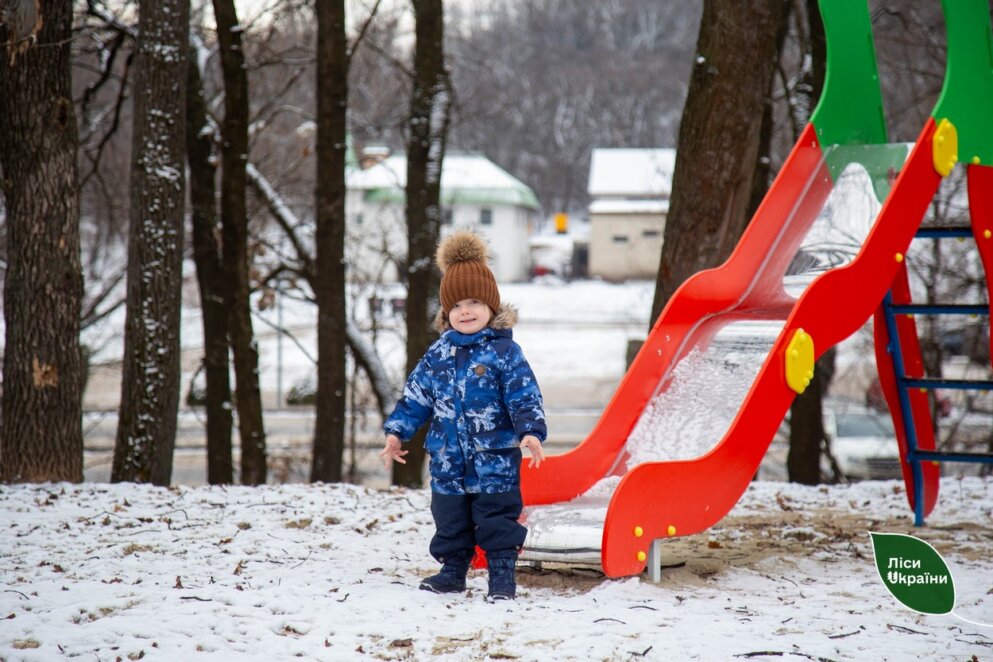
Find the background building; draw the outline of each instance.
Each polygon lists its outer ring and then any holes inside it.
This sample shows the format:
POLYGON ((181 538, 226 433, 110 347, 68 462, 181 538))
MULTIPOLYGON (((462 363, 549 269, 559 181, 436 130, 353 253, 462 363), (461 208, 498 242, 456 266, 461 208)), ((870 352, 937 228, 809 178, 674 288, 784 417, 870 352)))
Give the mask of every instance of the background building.
MULTIPOLYGON (((441 179, 442 237, 456 229, 473 229, 486 239, 492 254, 491 266, 498 281, 505 282, 525 280, 529 275, 529 237, 533 229, 539 208, 537 198, 531 189, 482 155, 468 154, 451 154, 444 157, 441 179)), ((349 277, 354 280, 376 280, 386 282, 399 280, 399 269, 405 264, 407 243, 404 211, 407 162, 405 155, 381 156, 363 160, 367 168, 351 170, 347 176, 346 214, 347 218, 349 277)))
POLYGON ((591 197, 589 212, 590 229, 589 270, 591 276, 616 281, 631 279, 655 278, 657 274, 670 195, 676 150, 670 148, 640 149, 593 149, 588 190, 591 197))

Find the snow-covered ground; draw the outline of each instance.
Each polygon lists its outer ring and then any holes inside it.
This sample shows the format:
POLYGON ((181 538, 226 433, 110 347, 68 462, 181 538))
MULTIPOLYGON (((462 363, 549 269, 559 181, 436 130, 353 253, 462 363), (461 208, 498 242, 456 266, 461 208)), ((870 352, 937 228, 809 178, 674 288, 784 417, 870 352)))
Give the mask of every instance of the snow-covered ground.
POLYGON ((886 481, 818 488, 767 482, 753 483, 733 512, 711 531, 667 543, 661 584, 639 577, 608 579, 590 568, 520 569, 518 599, 511 603, 487 604, 485 571, 472 571, 467 595, 441 596, 417 590, 418 579, 436 569, 426 550, 432 529, 426 490, 377 490, 345 485, 157 488, 143 485, 67 484, 0 486, 0 659, 9 660, 466 660, 980 660, 993 658, 993 628, 967 622, 993 623, 993 479, 944 479, 938 506, 923 529, 914 529, 901 484, 886 481), (891 597, 875 570, 868 531, 913 534, 933 544, 950 567, 956 590, 955 615, 918 615, 891 597))
MULTIPOLYGON (((993 479, 943 478, 941 498, 926 527, 914 530, 902 483, 880 482, 813 488, 774 482, 754 482, 733 512, 709 532, 667 542, 662 583, 655 585, 643 577, 608 580, 594 568, 521 568, 518 601, 494 606, 485 602, 485 572, 473 571, 468 595, 438 596, 416 590, 419 578, 436 570, 426 548, 433 529, 425 490, 377 490, 360 486, 287 484, 253 488, 89 484, 0 486, 0 660, 250 659, 559 660, 780 659, 846 660, 983 659, 993 658, 993 628, 975 624, 993 622, 993 479), (933 544, 949 563, 956 587, 956 616, 922 616, 903 607, 887 592, 874 567, 868 531, 913 534, 933 544)), ((515 334, 535 369, 551 407, 565 407, 582 392, 589 403, 602 395, 589 385, 598 380, 607 397, 623 372, 627 340, 645 334, 652 284, 550 283, 500 286, 503 298, 520 306, 522 321, 515 334)), ((313 339, 313 308, 287 305, 282 322, 296 331, 299 344, 283 343, 284 388, 311 369, 306 351, 313 339)), ((263 383, 271 392, 277 355, 276 334, 259 333, 263 383)), ((401 345, 386 332, 379 347, 392 370, 402 370, 401 345)), ((867 353, 857 345, 839 355, 839 375, 851 371, 867 353)), ((189 309, 183 346, 196 348, 200 322, 189 309)), ((110 334, 101 358, 112 361, 114 341, 110 334)))

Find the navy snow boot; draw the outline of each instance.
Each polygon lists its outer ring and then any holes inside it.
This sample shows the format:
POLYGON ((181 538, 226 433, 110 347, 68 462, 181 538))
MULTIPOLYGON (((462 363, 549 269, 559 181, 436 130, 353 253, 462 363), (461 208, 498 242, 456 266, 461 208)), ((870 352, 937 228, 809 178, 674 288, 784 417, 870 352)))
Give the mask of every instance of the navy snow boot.
POLYGON ((515 567, 518 554, 515 549, 509 550, 500 550, 487 554, 489 577, 489 588, 487 598, 490 602, 515 599, 516 591, 515 567))
POLYGON ((457 593, 466 591, 466 576, 475 553, 463 551, 453 553, 442 559, 443 565, 440 572, 422 580, 419 589, 438 593, 457 593))

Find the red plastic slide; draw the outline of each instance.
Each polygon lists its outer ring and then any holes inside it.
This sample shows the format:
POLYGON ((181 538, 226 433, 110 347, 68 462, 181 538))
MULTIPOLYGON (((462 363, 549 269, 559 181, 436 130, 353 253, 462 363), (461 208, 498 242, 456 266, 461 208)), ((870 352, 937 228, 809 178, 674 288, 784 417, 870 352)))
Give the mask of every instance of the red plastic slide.
POLYGON ((654 539, 694 534, 709 528, 727 514, 746 490, 793 399, 811 377, 814 359, 858 329, 870 317, 889 288, 942 177, 935 170, 932 154, 933 121, 928 122, 907 158, 886 166, 872 151, 889 146, 834 146, 822 151, 814 124, 808 125, 730 258, 720 267, 698 273, 684 283, 672 297, 591 434, 571 452, 547 458, 538 470, 522 466, 524 501, 529 507, 572 500, 609 475, 624 475, 611 498, 602 530, 601 563, 606 575, 614 577, 638 574, 644 569, 649 547, 654 539), (695 349, 705 348, 723 327, 744 320, 781 321, 782 327, 723 438, 714 439, 709 451, 697 458, 646 462, 626 469, 629 436, 653 398, 666 391, 678 364, 695 349), (846 204, 845 193, 833 192, 839 172, 852 163, 864 165, 875 182, 888 178, 889 193, 852 259, 837 267, 824 269, 794 299, 783 283, 825 206, 846 204))

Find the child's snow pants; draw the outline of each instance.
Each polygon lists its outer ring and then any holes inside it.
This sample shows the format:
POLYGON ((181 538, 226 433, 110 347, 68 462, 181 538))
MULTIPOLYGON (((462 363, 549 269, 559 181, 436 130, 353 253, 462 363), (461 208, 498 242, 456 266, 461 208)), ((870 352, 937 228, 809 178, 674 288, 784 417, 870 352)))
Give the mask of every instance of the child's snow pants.
POLYGON ((525 540, 527 529, 517 521, 521 514, 523 506, 520 490, 494 494, 471 494, 449 495, 432 492, 431 510, 436 526, 436 532, 430 543, 430 554, 440 562, 451 554, 466 551, 470 553, 477 545, 487 552, 520 548, 525 540))

